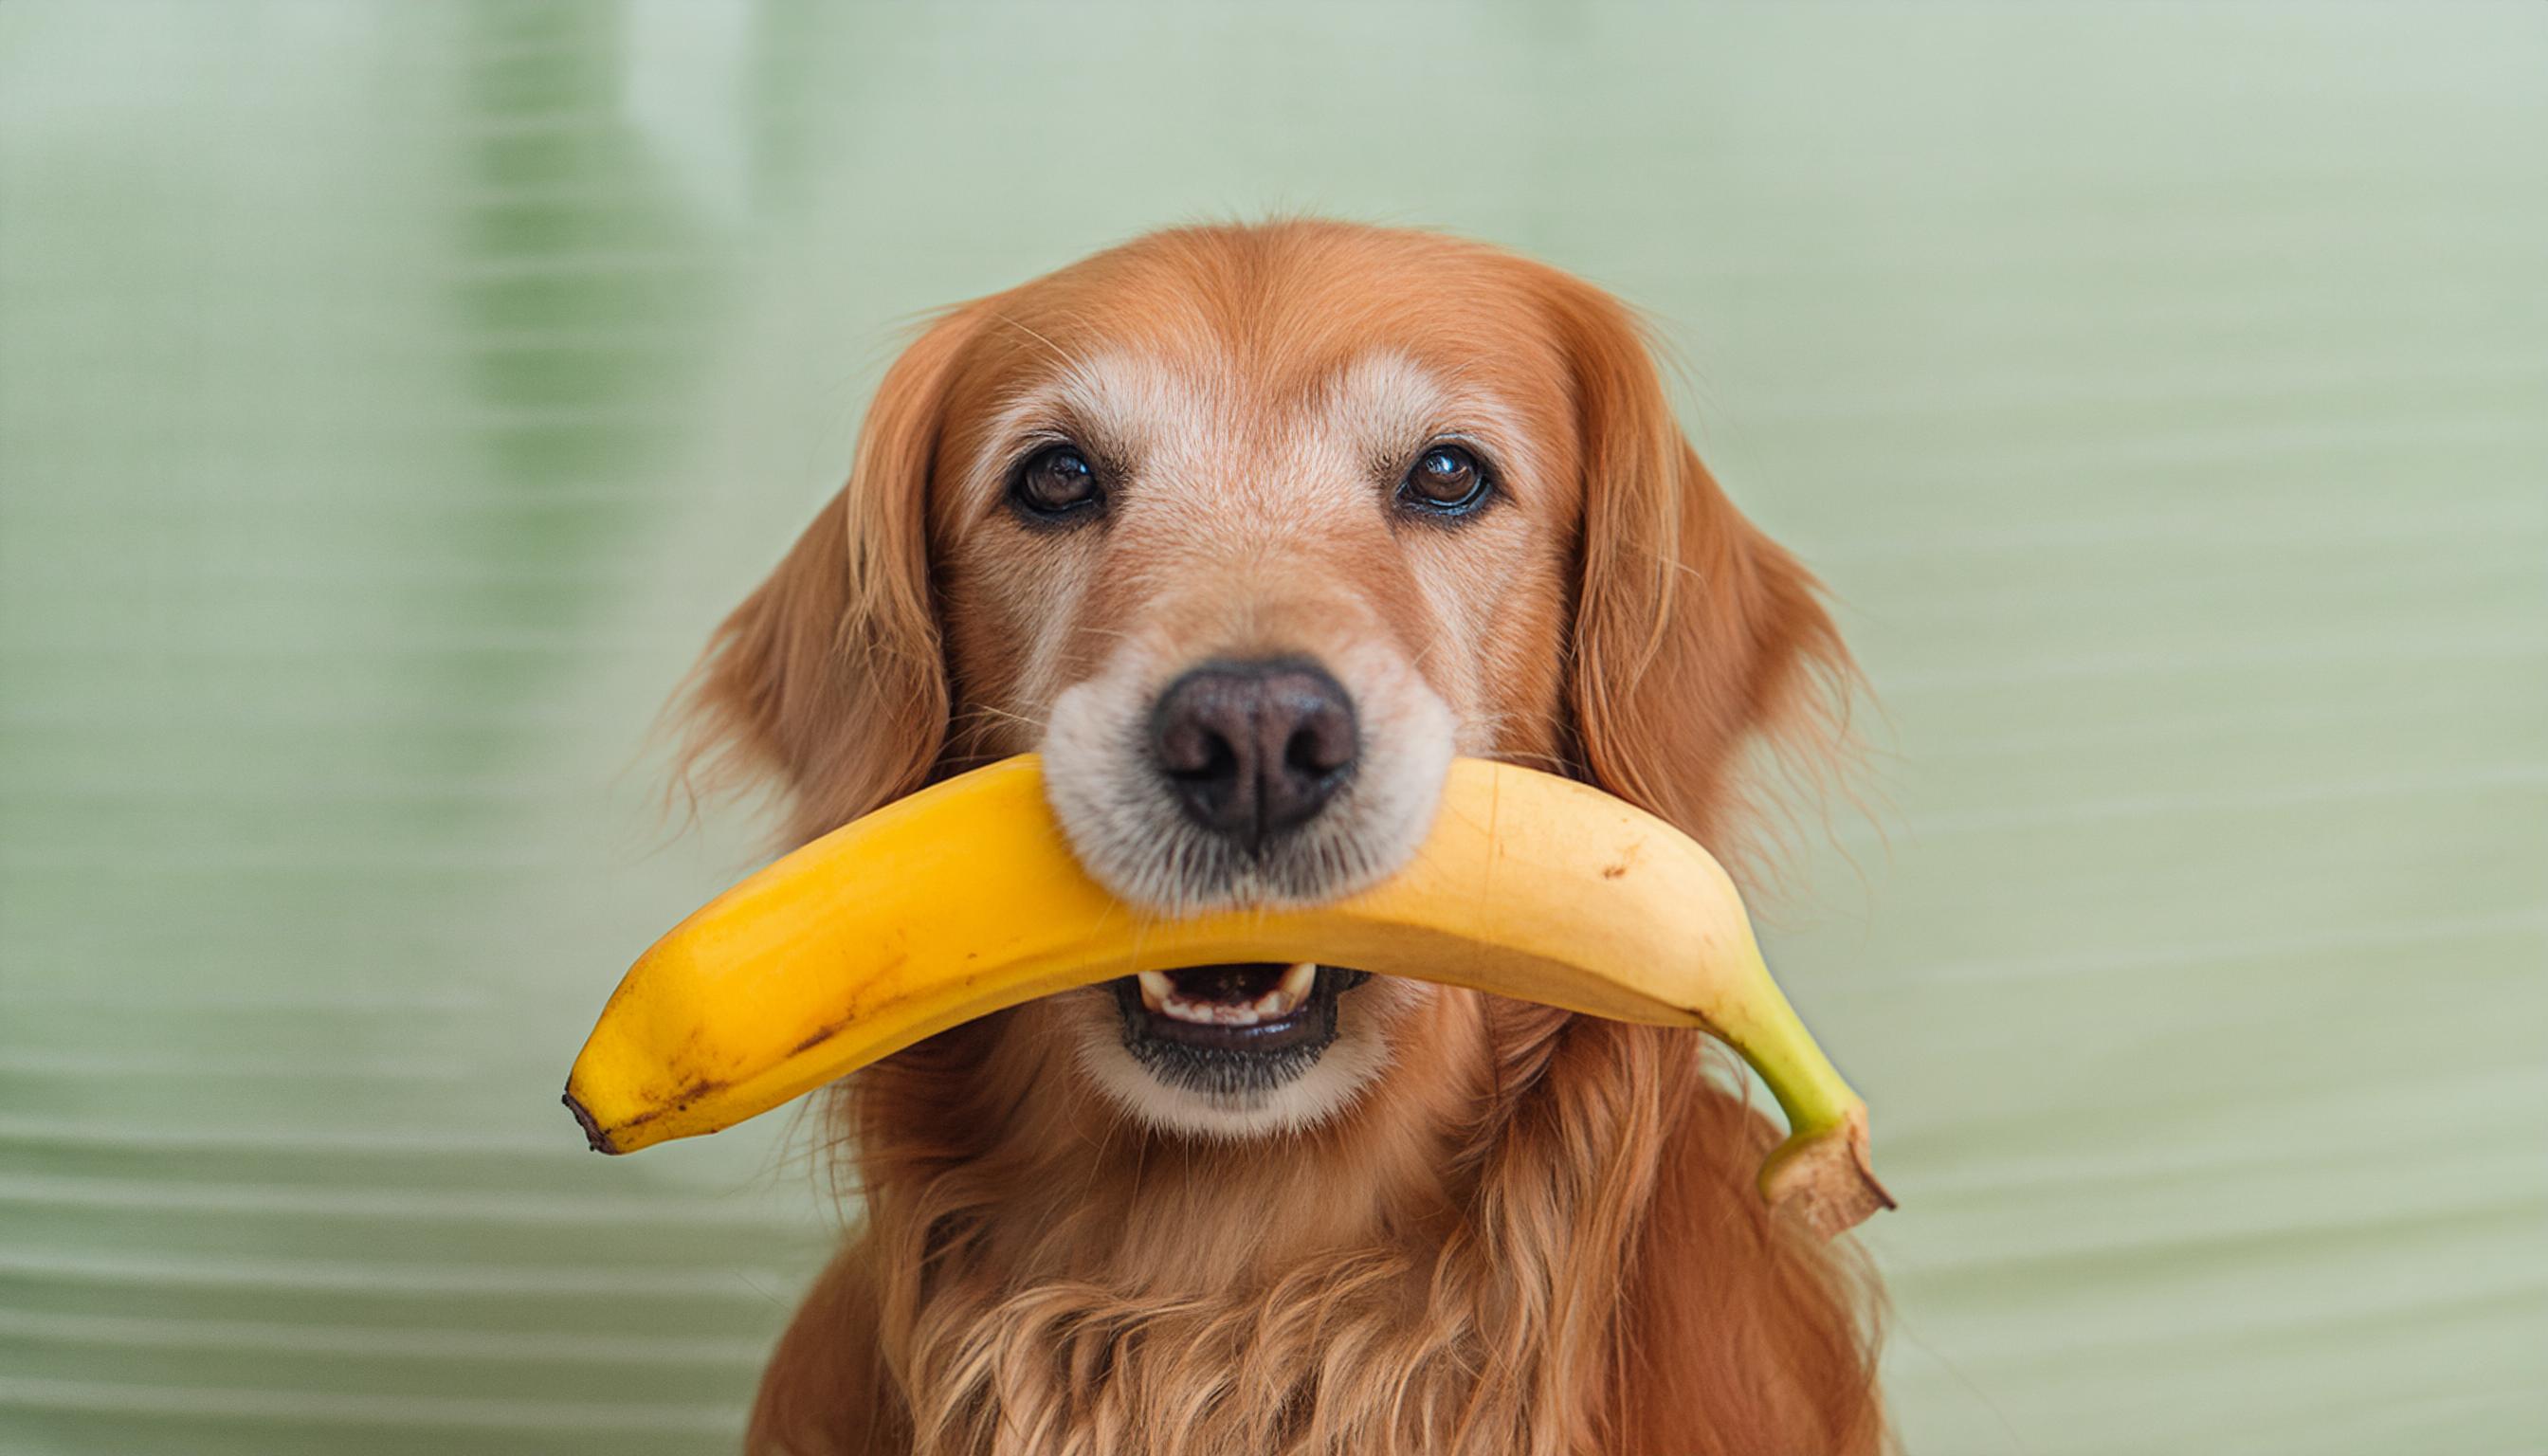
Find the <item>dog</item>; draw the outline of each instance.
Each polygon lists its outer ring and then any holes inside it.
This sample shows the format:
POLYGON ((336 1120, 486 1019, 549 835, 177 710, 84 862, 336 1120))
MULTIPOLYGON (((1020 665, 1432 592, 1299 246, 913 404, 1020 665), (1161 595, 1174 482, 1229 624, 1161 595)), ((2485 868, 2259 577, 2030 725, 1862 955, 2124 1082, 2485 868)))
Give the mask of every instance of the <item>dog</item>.
MULTIPOLYGON (((1684 438, 1635 315, 1595 286, 1506 251, 1433 233, 1295 220, 1160 231, 937 317, 883 378, 843 492, 715 635, 685 697, 695 769, 780 785, 797 843, 966 767, 1036 750, 1067 838, 1095 878, 1157 913, 1340 897, 1392 872, 1417 848, 1455 754, 1504 759, 1585 778, 1722 848, 1761 817, 1747 801, 1762 744, 1823 752, 1852 668, 1809 573, 1738 512, 1684 438)), ((1840 1456, 1887 1446, 1874 1369, 1876 1293, 1862 1260, 1765 1208, 1753 1178, 1775 1132, 1726 1085, 1720 1051, 1698 1034, 1619 1024, 1352 967, 1228 965, 1124 978, 990 1015, 898 1053, 834 1088, 825 1125, 855 1177, 864 1223, 812 1288, 768 1365, 747 1436, 754 1453, 959 1456, 1840 1456)))

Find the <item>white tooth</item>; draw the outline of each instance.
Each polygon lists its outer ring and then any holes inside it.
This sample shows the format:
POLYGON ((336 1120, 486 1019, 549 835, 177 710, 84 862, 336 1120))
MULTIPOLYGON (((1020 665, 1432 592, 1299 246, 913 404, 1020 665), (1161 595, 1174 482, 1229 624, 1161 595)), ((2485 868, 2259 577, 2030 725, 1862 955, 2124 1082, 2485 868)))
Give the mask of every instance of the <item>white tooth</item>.
POLYGON ((1254 1025, 1260 1019, 1253 1005, 1194 1000, 1180 996, 1171 996, 1160 1009, 1168 1017, 1193 1024, 1234 1026, 1254 1025))
POLYGON ((1289 1014, 1304 1002, 1315 987, 1318 967, 1314 962, 1301 962, 1288 967, 1274 988, 1249 1003, 1233 1003, 1189 999, 1178 992, 1169 974, 1155 971, 1140 971, 1138 977, 1145 1006, 1152 1012, 1195 1025, 1253 1026, 1268 1018, 1289 1014))
POLYGON ((1313 962, 1300 962, 1288 967, 1270 998, 1277 1001, 1276 1014, 1288 1013, 1305 1001, 1314 988, 1319 966, 1313 962))

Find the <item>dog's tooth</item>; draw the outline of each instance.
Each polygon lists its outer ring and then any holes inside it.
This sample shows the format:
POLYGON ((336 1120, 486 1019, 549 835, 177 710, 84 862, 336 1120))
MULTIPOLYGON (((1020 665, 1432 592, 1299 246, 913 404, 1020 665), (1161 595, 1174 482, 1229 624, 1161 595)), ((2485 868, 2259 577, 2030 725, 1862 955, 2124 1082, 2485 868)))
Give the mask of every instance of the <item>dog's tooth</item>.
POLYGON ((1198 1025, 1247 1026, 1256 1024, 1261 1018, 1255 1005, 1194 1000, 1181 996, 1170 996, 1159 1009, 1160 1013, 1172 1019, 1198 1025))
POLYGON ((1308 998, 1315 987, 1319 966, 1314 962, 1305 961, 1294 964, 1287 969, 1278 984, 1275 994, 1280 997, 1280 1009, 1286 1012, 1295 1008, 1308 998))
POLYGON ((1247 1006, 1250 1022, 1266 1018, 1287 1015, 1302 1004, 1315 986, 1317 967, 1315 963, 1303 962, 1289 967, 1274 987, 1247 1006))
POLYGON ((1192 1024, 1245 1027, 1256 1025, 1269 1018, 1287 1015, 1300 1006, 1315 988, 1318 966, 1313 962, 1299 962, 1288 967, 1273 988, 1251 1002, 1236 1003, 1191 999, 1180 993, 1170 975, 1160 971, 1141 971, 1137 977, 1145 1006, 1153 1013, 1192 1024))

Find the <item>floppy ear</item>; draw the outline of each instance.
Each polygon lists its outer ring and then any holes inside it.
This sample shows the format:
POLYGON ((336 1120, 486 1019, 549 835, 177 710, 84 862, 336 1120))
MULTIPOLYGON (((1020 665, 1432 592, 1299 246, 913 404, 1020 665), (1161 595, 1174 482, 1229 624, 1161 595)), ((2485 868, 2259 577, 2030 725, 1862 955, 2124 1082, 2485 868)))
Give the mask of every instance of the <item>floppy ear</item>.
POLYGON ((927 497, 952 366, 970 334, 972 312, 964 309, 939 319, 890 367, 869 408, 847 486, 825 506, 769 580, 721 623, 678 703, 684 725, 682 776, 718 787, 774 774, 790 793, 790 841, 805 841, 924 784, 938 760, 950 720, 950 687, 930 584, 927 497))
POLYGON ((1804 750, 1814 771, 1842 739, 1838 715, 1856 673, 1810 574, 1737 511, 1684 437, 1636 318, 1607 294, 1570 279, 1558 310, 1575 363, 1584 456, 1585 514, 1569 694, 1581 765, 1593 781, 1665 818, 1724 855, 1744 813, 1744 761, 1751 746, 1804 750))

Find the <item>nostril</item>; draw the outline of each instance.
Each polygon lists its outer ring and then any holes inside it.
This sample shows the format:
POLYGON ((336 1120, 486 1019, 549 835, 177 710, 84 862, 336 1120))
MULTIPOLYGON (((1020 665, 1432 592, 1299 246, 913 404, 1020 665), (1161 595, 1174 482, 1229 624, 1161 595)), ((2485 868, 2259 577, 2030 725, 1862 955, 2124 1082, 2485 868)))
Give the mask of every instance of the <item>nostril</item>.
POLYGON ((1183 736, 1189 741, 1179 749, 1162 754, 1162 767, 1172 777, 1188 781, 1207 780, 1234 777, 1237 772, 1236 754, 1227 739, 1209 730, 1199 730, 1183 736))
POLYGON ((1333 774, 1351 765, 1356 755, 1355 731, 1350 715, 1322 701, 1314 707, 1293 731, 1285 745, 1283 761, 1286 768, 1296 774, 1318 776, 1333 774))
POLYGON ((1314 775, 1331 772, 1333 765, 1324 762, 1318 736, 1311 730, 1305 728, 1295 733, 1286 747, 1286 764, 1295 772, 1314 775))

